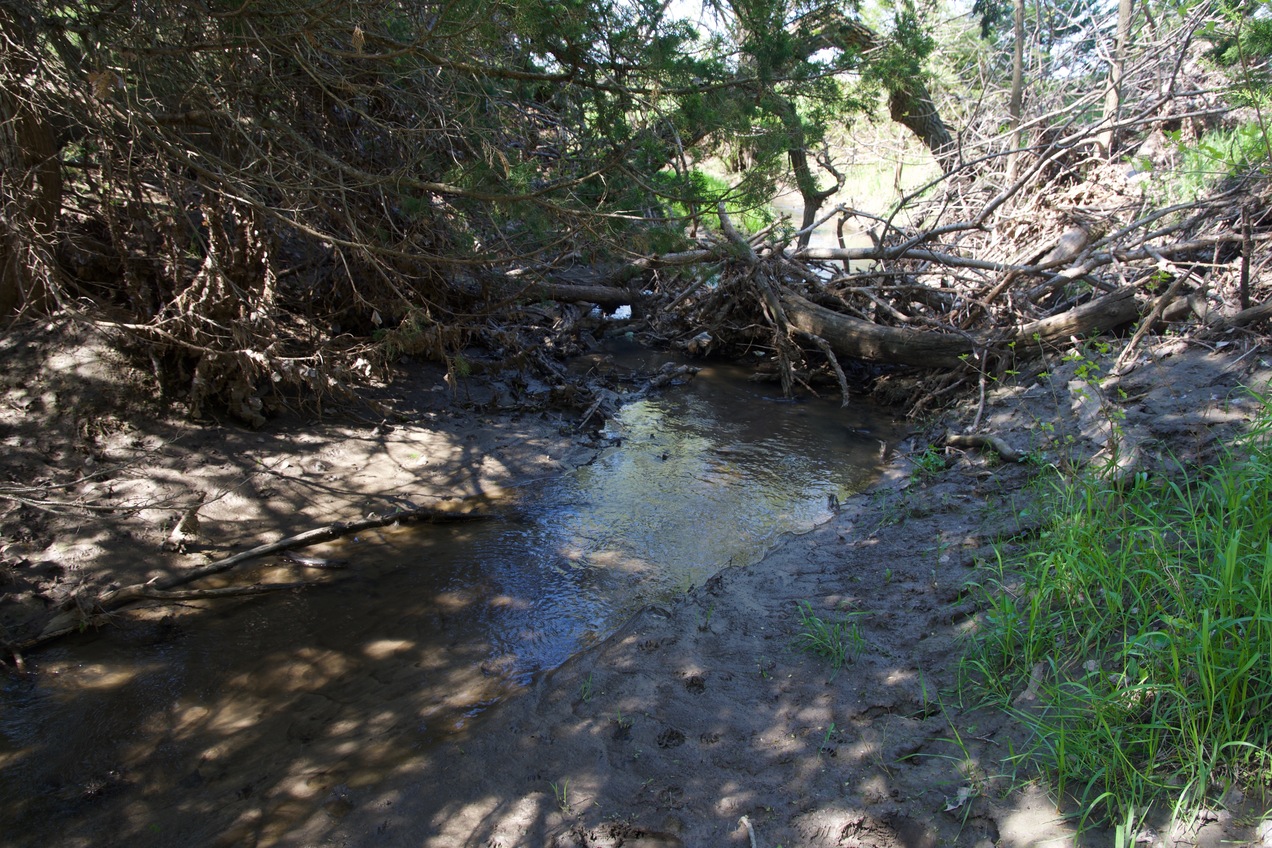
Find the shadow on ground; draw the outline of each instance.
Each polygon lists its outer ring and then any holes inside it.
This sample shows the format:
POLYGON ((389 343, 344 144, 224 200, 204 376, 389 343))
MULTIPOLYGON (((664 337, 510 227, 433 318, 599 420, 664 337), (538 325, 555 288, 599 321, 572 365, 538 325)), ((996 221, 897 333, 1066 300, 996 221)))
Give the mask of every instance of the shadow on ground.
MULTIPOLYGON (((0 756, 0 815, 10 845, 155 845, 645 846, 1025 846, 1074 844, 1073 832, 1031 774, 1006 772, 1006 758, 1030 743, 1010 721, 957 688, 962 644, 980 612, 964 589, 1001 544, 1010 547, 1040 526, 1029 479, 1047 462, 1081 462, 1109 445, 1108 401, 1144 469, 1201 456, 1242 428, 1257 410, 1238 387, 1268 381, 1269 367, 1256 352, 1239 359, 1179 347, 1113 384, 1082 386, 1072 362, 991 392, 985 412, 988 428, 1035 462, 1006 466, 978 454, 947 453, 946 471, 918 477, 902 452, 879 487, 850 501, 832 523, 788 541, 758 565, 727 570, 674 602, 642 610, 610 638, 519 690, 515 671, 490 662, 490 646, 466 638, 459 620, 535 600, 458 582, 430 585, 426 560, 358 577, 357 593, 387 611, 374 629, 351 641, 339 609, 314 610, 301 595, 238 601, 233 633, 211 626, 230 609, 222 604, 170 618, 161 612, 51 649, 36 659, 39 676, 7 680, 4 743, 0 756), (855 621, 858 650, 841 669, 796 646, 802 601, 818 616, 855 621), (452 673, 453 704, 420 699, 415 692, 452 673), (474 714, 440 728, 436 718, 468 703, 474 714), (121 673, 120 656, 148 657, 121 673)), ((195 453, 138 426, 139 451, 155 439, 156 491, 225 490, 205 516, 223 541, 242 530, 244 539, 299 529, 361 509, 426 500, 432 492, 544 474, 556 463, 561 440, 540 430, 492 429, 480 418, 442 430, 347 431, 335 439, 323 424, 273 436, 232 430, 204 434, 195 453), (362 473, 400 481, 385 498, 367 504, 362 473)), ((1242 835, 1231 817, 1220 815, 1183 835, 1199 845, 1242 835)), ((181 565, 179 561, 118 565, 152 575, 181 565)), ((105 550, 113 540, 89 527, 81 543, 105 550)), ((445 528, 446 544, 464 545, 463 528, 445 528)), ((1090 844, 1107 844, 1108 833, 1090 832, 1090 844)), ((122 481, 113 497, 137 496, 122 481)))

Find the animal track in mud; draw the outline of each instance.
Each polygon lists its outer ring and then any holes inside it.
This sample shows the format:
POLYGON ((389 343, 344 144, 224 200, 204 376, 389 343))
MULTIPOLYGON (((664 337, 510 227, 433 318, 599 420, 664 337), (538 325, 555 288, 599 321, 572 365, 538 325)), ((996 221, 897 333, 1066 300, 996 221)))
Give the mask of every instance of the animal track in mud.
POLYGON ((678 747, 684 743, 686 739, 683 733, 673 728, 666 728, 660 733, 656 739, 656 743, 658 747, 668 749, 678 747))
POLYGON ((695 694, 701 694, 705 692, 706 686, 704 678, 700 675, 691 675, 685 681, 685 687, 688 692, 695 694))
POLYGON ((643 652, 652 652, 658 650, 661 646, 661 641, 656 639, 647 639, 640 642, 638 646, 638 649, 643 652))

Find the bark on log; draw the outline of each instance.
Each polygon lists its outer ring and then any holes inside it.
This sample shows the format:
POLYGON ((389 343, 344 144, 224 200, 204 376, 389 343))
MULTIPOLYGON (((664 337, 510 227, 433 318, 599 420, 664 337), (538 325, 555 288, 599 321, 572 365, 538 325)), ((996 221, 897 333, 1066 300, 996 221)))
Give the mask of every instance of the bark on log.
POLYGON ((1022 325, 1010 333, 1012 340, 1027 342, 1036 338, 1045 343, 1061 341, 1071 336, 1106 331, 1134 320, 1139 316, 1139 306, 1135 298, 1135 287, 1127 286, 1061 314, 1022 325))
POLYGON ((613 311, 624 305, 630 305, 634 298, 631 290, 600 285, 576 285, 544 282, 532 285, 526 291, 526 296, 564 302, 593 304, 609 311, 613 311))
POLYGON ((930 93, 921 79, 914 79, 905 84, 892 89, 889 96, 889 108, 892 119, 911 130, 930 151, 944 173, 949 174, 958 167, 958 148, 948 128, 943 121, 930 93))
MULTIPOLYGON (((935 368, 956 367, 981 344, 989 344, 992 340, 923 330, 881 326, 826 309, 788 291, 782 298, 787 317, 794 328, 824 338, 839 355, 860 359, 935 368)), ((1007 333, 1006 341, 1053 343, 1072 336, 1105 331, 1135 319, 1139 313, 1134 288, 1128 286, 1062 314, 1016 327, 1007 333)))
POLYGON ((965 336, 883 326, 841 314, 820 306, 787 291, 782 297, 785 313, 792 326, 802 331, 825 339, 837 354, 859 359, 936 368, 956 367, 962 362, 961 357, 973 353, 973 341, 965 336))
POLYGON ((1205 329, 1204 336, 1208 338, 1236 329, 1244 327, 1272 316, 1272 299, 1262 304, 1244 309, 1232 316, 1213 320, 1205 329))
POLYGON ((1010 447, 1000 438, 991 434, 960 434, 949 432, 945 438, 945 444, 956 447, 985 448, 995 451, 1005 462, 1019 462, 1024 458, 1022 454, 1010 447))

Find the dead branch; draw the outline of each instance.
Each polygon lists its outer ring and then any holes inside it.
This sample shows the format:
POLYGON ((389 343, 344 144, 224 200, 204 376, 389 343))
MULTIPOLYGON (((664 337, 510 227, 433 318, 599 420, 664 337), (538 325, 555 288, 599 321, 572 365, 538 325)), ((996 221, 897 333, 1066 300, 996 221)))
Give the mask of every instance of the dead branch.
POLYGON ((281 591, 298 589, 327 584, 335 581, 301 581, 277 583, 258 583, 250 585, 200 589, 171 590, 167 591, 147 588, 142 590, 141 597, 151 600, 176 601, 205 600, 252 596, 281 591))
MULTIPOLYGON (((80 629, 85 620, 85 609, 94 615, 111 612, 138 601, 150 599, 185 599, 163 594, 168 590, 214 575, 226 572, 244 563, 267 555, 320 543, 361 531, 390 525, 417 522, 436 523, 490 519, 491 515, 440 510, 435 507, 417 507, 412 509, 396 510, 382 516, 374 515, 354 522, 337 522, 259 546, 212 563, 141 584, 133 584, 105 592, 94 599, 78 604, 75 609, 61 612, 50 621, 38 636, 19 645, 26 650, 80 629)), ((229 591, 220 595, 210 594, 221 590, 193 590, 204 593, 201 597, 219 597, 234 596, 229 591)), ((228 587, 236 590, 250 587, 228 587)))
POLYGON ((935 368, 951 368, 959 366, 965 357, 973 352, 973 343, 960 335, 885 326, 838 313, 813 303, 788 290, 783 296, 786 314, 795 329, 825 339, 839 355, 860 359, 935 368))
MULTIPOLYGON (((826 339, 839 355, 869 360, 938 368, 956 368, 976 352, 976 339, 961 334, 885 326, 844 315, 813 303, 789 291, 782 297, 793 326, 802 331, 826 339)), ((1134 319, 1138 313, 1134 287, 1126 287, 1059 315, 1020 325, 1004 332, 1005 341, 1033 341, 1051 344, 1068 338, 1106 331, 1134 319)))
POLYGON ((1272 317, 1272 299, 1261 304, 1245 309, 1230 317, 1218 319, 1208 324, 1203 334, 1204 337, 1213 337, 1237 329, 1250 326, 1258 322, 1272 317))
POLYGON ((1126 286, 1064 313, 1021 325, 1008 333, 1012 341, 1040 341, 1044 343, 1056 343, 1074 336, 1080 336, 1107 331, 1133 320, 1140 312, 1135 296, 1135 287, 1126 286))
POLYGON ((811 334, 808 338, 823 352, 834 372, 841 391, 841 407, 847 407, 850 402, 850 393, 847 378, 832 349, 828 342, 820 337, 811 334))
POLYGON ((1147 333, 1161 318, 1165 310, 1175 298, 1185 281, 1189 280, 1192 275, 1179 269, 1158 253, 1158 269, 1164 272, 1174 274, 1174 279, 1164 294, 1155 300, 1152 308, 1142 321, 1140 325, 1115 362, 1112 369, 1114 376, 1122 373, 1130 361, 1139 343, 1147 333))
POLYGON ((1007 462, 1019 462, 1024 456, 1009 446, 999 437, 987 434, 967 434, 947 433, 945 437, 945 443, 953 447, 986 448, 992 450, 1007 462))

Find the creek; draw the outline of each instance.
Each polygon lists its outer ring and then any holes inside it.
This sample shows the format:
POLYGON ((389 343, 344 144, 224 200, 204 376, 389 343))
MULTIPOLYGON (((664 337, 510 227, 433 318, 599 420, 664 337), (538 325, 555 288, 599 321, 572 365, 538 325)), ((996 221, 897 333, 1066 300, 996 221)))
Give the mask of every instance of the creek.
MULTIPOLYGON (((746 382, 740 368, 708 366, 691 383, 627 405, 607 429, 610 443, 588 466, 520 488, 495 521, 397 528, 349 540, 332 554, 351 561, 345 578, 330 587, 208 606, 190 619, 108 629, 47 649, 31 679, 6 679, 0 699, 0 808, 7 844, 271 844, 320 806, 338 816, 349 788, 372 784, 440 740, 479 731, 483 714, 580 650, 603 639, 643 604, 668 603, 725 566, 757 563, 786 533, 805 531, 830 518, 832 505, 869 485, 897 431, 887 412, 865 404, 844 409, 829 401, 785 402, 772 386, 746 382)), ((641 354, 656 367, 659 355, 641 354)))

